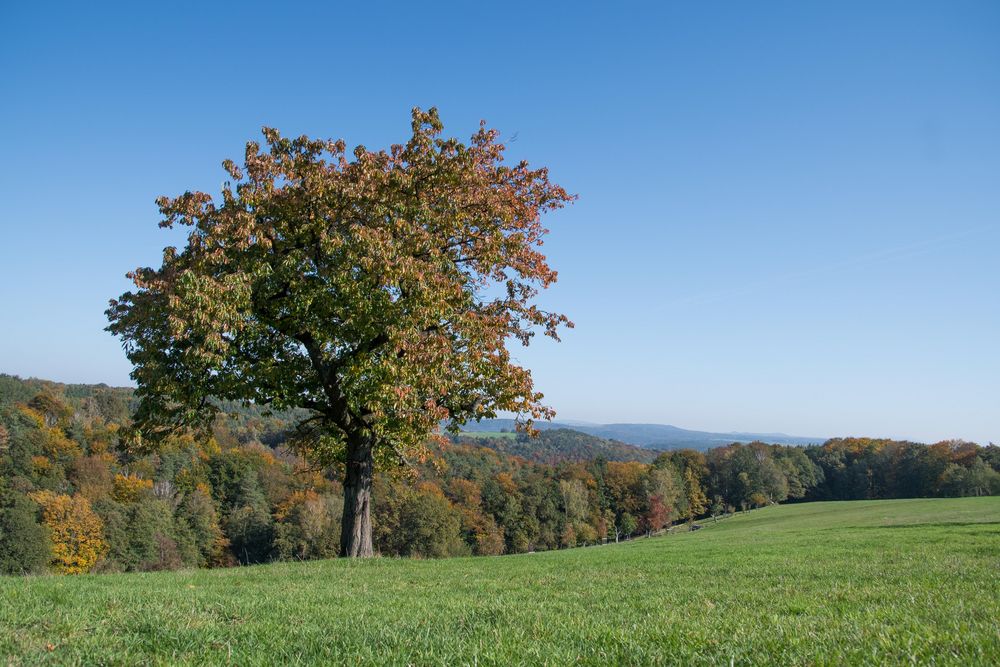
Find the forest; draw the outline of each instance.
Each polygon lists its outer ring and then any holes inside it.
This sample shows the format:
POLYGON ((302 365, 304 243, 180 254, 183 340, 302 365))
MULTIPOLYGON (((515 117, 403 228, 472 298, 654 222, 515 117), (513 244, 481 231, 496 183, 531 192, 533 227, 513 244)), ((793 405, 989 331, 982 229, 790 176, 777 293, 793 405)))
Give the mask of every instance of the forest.
MULTIPOLYGON (((0 572, 7 574, 147 571, 328 558, 339 555, 343 470, 311 465, 286 446, 293 413, 269 414, 252 405, 225 404, 209 435, 180 434, 168 438, 154 453, 136 447, 126 435, 136 403, 131 389, 99 385, 67 385, 0 374, 0 572)), ((518 553, 593 545, 668 531, 677 523, 702 521, 771 504, 800 501, 1000 495, 1000 447, 957 441, 929 444, 869 438, 837 438, 813 447, 736 443, 702 452, 692 450, 652 451, 567 430, 542 431, 537 438, 471 438, 460 434, 428 444, 426 455, 374 480, 373 539, 379 555, 421 558, 518 553)))

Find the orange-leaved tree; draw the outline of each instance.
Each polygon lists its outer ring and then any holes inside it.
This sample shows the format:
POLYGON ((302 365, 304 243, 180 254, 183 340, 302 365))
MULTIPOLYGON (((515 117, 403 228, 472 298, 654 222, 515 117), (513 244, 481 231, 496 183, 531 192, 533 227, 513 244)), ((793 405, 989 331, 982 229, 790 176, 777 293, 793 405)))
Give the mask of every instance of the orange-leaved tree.
POLYGON ((138 388, 137 432, 152 440, 176 427, 208 423, 217 398, 307 410, 293 442, 318 463, 345 465, 341 556, 371 556, 370 501, 373 471, 377 465, 395 465, 416 454, 442 421, 456 425, 511 410, 529 421, 552 415, 534 388, 529 371, 513 363, 505 343, 512 338, 526 344, 537 329, 554 338, 567 317, 538 308, 534 297, 557 278, 539 249, 546 231, 540 223, 541 214, 563 206, 573 198, 526 162, 506 165, 497 133, 482 125, 469 144, 443 136, 437 111, 414 109, 409 142, 376 153, 359 146, 349 155, 343 142, 287 138, 265 127, 266 149, 249 142, 243 167, 224 162, 230 178, 218 200, 200 191, 158 200, 165 228, 178 224, 192 227, 185 249, 166 248, 161 268, 140 268, 130 274, 137 289, 111 301, 109 330, 122 337, 138 388))

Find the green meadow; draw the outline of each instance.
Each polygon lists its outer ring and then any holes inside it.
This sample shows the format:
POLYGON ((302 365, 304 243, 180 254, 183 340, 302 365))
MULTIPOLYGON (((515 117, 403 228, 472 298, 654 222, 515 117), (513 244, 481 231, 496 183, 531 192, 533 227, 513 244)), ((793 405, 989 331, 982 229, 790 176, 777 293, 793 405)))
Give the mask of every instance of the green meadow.
POLYGON ((0 578, 0 659, 13 664, 573 664, 931 664, 986 665, 1000 662, 1000 497, 813 503, 769 507, 704 525, 702 530, 611 545, 535 554, 428 561, 385 559, 276 564, 219 570, 140 574, 0 578))

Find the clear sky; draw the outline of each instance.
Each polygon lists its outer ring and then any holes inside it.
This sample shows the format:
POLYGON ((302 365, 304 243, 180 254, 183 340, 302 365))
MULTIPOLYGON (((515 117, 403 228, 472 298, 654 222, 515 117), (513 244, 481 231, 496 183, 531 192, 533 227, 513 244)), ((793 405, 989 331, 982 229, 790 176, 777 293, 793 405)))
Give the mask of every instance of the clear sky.
POLYGON ((483 117, 510 140, 511 156, 550 166, 554 180, 579 195, 578 203, 546 220, 552 231, 546 247, 561 279, 543 298, 578 324, 559 345, 542 342, 517 353, 562 418, 604 422, 648 421, 709 430, 781 431, 806 436, 873 435, 933 441, 947 437, 1000 440, 1000 2, 846 2, 456 3, 357 3, 364 11, 336 9, 334 2, 290 10, 293 3, 72 3, 3 3, 0 15, 0 372, 72 382, 127 384, 130 367, 116 340, 103 331, 106 302, 128 288, 125 271, 159 261, 162 248, 182 239, 159 229, 154 197, 196 188, 218 193, 223 158, 238 158, 262 125, 378 147, 406 139, 411 106, 439 106, 448 132, 467 138, 483 117))

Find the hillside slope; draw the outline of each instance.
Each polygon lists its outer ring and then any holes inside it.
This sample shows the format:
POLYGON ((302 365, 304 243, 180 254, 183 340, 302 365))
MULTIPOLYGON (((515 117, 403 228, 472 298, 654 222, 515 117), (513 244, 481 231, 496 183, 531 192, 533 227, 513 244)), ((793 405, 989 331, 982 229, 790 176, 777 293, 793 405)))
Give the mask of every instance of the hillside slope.
POLYGON ((12 664, 126 663, 217 664, 502 664, 581 663, 814 664, 927 663, 965 665, 996 664, 1000 658, 996 621, 1000 609, 1000 497, 797 504, 767 508, 706 525, 701 531, 614 545, 517 556, 429 561, 381 559, 364 562, 333 561, 155 574, 0 579, 0 654, 12 664))

